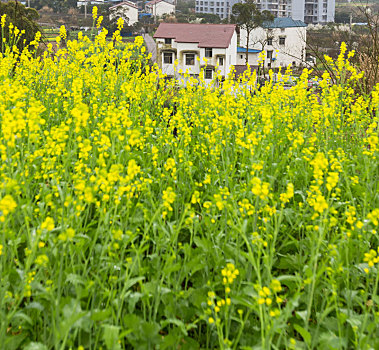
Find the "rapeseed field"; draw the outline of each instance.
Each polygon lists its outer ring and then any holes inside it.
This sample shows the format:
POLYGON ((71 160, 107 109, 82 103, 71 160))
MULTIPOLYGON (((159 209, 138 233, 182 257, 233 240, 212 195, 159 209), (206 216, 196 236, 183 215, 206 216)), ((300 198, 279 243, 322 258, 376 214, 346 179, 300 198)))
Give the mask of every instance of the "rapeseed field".
POLYGON ((177 80, 168 80, 156 66, 150 67, 141 36, 132 44, 123 44, 118 32, 107 42, 105 29, 92 40, 80 33, 76 40, 67 41, 64 29, 57 40, 58 52, 49 46, 40 57, 33 52, 39 45, 39 36, 21 53, 14 44, 23 37, 15 28, 10 28, 11 41, 2 45, 0 66, 0 348, 36 350, 57 349, 375 349, 379 349, 378 242, 379 205, 378 170, 379 143, 378 128, 379 86, 369 95, 360 94, 359 83, 364 78, 349 62, 350 53, 342 46, 338 61, 329 63, 339 81, 332 84, 329 75, 325 73, 317 90, 308 88, 309 71, 305 70, 295 86, 288 90, 283 87, 291 72, 283 72, 279 83, 267 82, 260 90, 256 86, 256 74, 246 74, 239 83, 231 78, 222 82, 218 78, 211 84, 189 78, 185 84, 177 80))

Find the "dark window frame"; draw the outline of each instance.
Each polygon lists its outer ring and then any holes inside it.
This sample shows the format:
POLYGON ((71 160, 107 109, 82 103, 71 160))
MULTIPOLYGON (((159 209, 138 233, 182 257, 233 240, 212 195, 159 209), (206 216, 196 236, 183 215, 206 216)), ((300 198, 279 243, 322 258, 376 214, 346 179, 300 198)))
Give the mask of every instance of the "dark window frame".
POLYGON ((213 56, 213 52, 212 48, 205 48, 205 57, 208 58, 212 58, 213 56))
POLYGON ((173 64, 173 56, 172 52, 164 52, 163 55, 163 63, 166 64, 173 64), (169 55, 171 56, 168 56, 169 55))
POLYGON ((207 79, 213 79, 213 70, 209 68, 207 68, 206 70, 205 68, 205 73, 204 78, 207 79))
POLYGON ((193 53, 189 53, 185 54, 185 64, 188 66, 194 66, 195 64, 195 54, 193 53), (192 58, 188 57, 191 56, 192 56, 192 58), (188 63, 188 62, 192 62, 193 63, 188 63))

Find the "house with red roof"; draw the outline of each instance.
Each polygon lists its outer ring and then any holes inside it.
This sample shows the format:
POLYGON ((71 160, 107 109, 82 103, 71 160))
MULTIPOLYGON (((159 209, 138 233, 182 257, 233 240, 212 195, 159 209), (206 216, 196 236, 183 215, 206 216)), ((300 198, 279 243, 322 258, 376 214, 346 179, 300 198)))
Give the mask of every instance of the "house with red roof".
POLYGON ((159 17, 164 15, 167 14, 174 14, 175 12, 175 8, 176 8, 175 4, 165 0, 153 0, 146 3, 145 8, 146 13, 148 13, 155 17, 159 17))
POLYGON ((209 80, 213 79, 216 73, 224 77, 228 75, 234 65, 236 65, 237 55, 237 40, 236 25, 232 24, 198 24, 176 23, 161 23, 158 28, 154 36, 157 44, 157 62, 162 71, 169 76, 179 76, 186 73, 197 78, 203 68, 205 80, 209 80))

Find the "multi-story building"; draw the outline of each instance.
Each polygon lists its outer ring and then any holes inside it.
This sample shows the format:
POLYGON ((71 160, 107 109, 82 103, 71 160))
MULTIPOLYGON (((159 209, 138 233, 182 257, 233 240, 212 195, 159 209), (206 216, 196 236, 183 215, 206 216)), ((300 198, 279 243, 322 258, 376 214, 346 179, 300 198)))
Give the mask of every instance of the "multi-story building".
MULTIPOLYGON (((311 23, 321 23, 334 22, 335 10, 335 0, 256 0, 260 10, 268 10, 276 17, 290 17, 296 20, 300 20, 308 24, 311 23)), ((217 1, 203 0, 196 0, 196 13, 209 13, 218 15, 222 19, 227 18, 232 12, 233 5, 242 0, 221 0, 217 1)))
POLYGON ((161 23, 158 28, 154 36, 157 44, 157 62, 162 71, 169 76, 179 76, 185 73, 195 77, 199 75, 202 69, 204 70, 204 80, 213 80, 215 72, 224 77, 228 75, 232 66, 236 65, 237 53, 237 39, 236 26, 232 24, 194 24, 172 23, 161 23))
POLYGON ((196 0, 196 13, 205 13, 218 15, 221 19, 229 18, 230 15, 231 17, 232 12, 232 8, 234 4, 239 2, 239 0, 216 0, 218 1, 212 0, 196 0))

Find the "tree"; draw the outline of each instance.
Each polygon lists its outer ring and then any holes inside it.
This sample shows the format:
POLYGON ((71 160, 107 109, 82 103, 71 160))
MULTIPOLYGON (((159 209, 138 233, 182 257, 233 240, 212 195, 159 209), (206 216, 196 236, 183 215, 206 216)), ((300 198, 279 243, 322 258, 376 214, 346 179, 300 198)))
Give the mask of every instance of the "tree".
POLYGON ((364 72, 364 76, 359 87, 362 92, 369 93, 379 82, 379 15, 375 7, 368 7, 365 3, 355 2, 352 17, 355 21, 357 17, 362 23, 362 25, 329 25, 307 30, 307 52, 317 59, 317 66, 313 67, 313 71, 317 76, 321 76, 325 71, 329 73, 331 82, 337 83, 342 75, 335 69, 335 65, 328 57, 336 60, 339 54, 339 49, 342 43, 346 44, 347 52, 354 50, 356 52, 348 58, 349 60, 357 70, 359 72, 364 72))
POLYGON ((0 17, 5 14, 6 23, 4 27, 3 32, 4 38, 0 33, 1 40, 5 39, 7 41, 9 38, 9 24, 11 23, 21 31, 24 31, 24 33, 21 38, 22 39, 17 42, 17 46, 20 51, 32 41, 33 41, 37 32, 41 30, 37 22, 39 15, 35 9, 31 8, 27 8, 23 5, 17 1, 10 1, 6 3, 0 2, 0 17))
POLYGON ((247 35, 246 52, 246 64, 248 64, 248 55, 250 35, 253 30, 261 26, 266 22, 273 21, 274 17, 269 11, 265 10, 262 12, 259 10, 254 0, 246 0, 242 3, 236 3, 232 8, 232 21, 238 25, 242 29, 246 30, 247 35))
POLYGON ((77 8, 77 0, 30 0, 30 6, 38 10, 39 10, 46 6, 53 9, 55 13, 62 13, 66 12, 71 8, 77 8))
POLYGON ((197 18, 202 18, 201 23, 207 23, 216 24, 220 23, 221 20, 219 16, 215 14, 201 13, 197 14, 196 15, 197 18))

